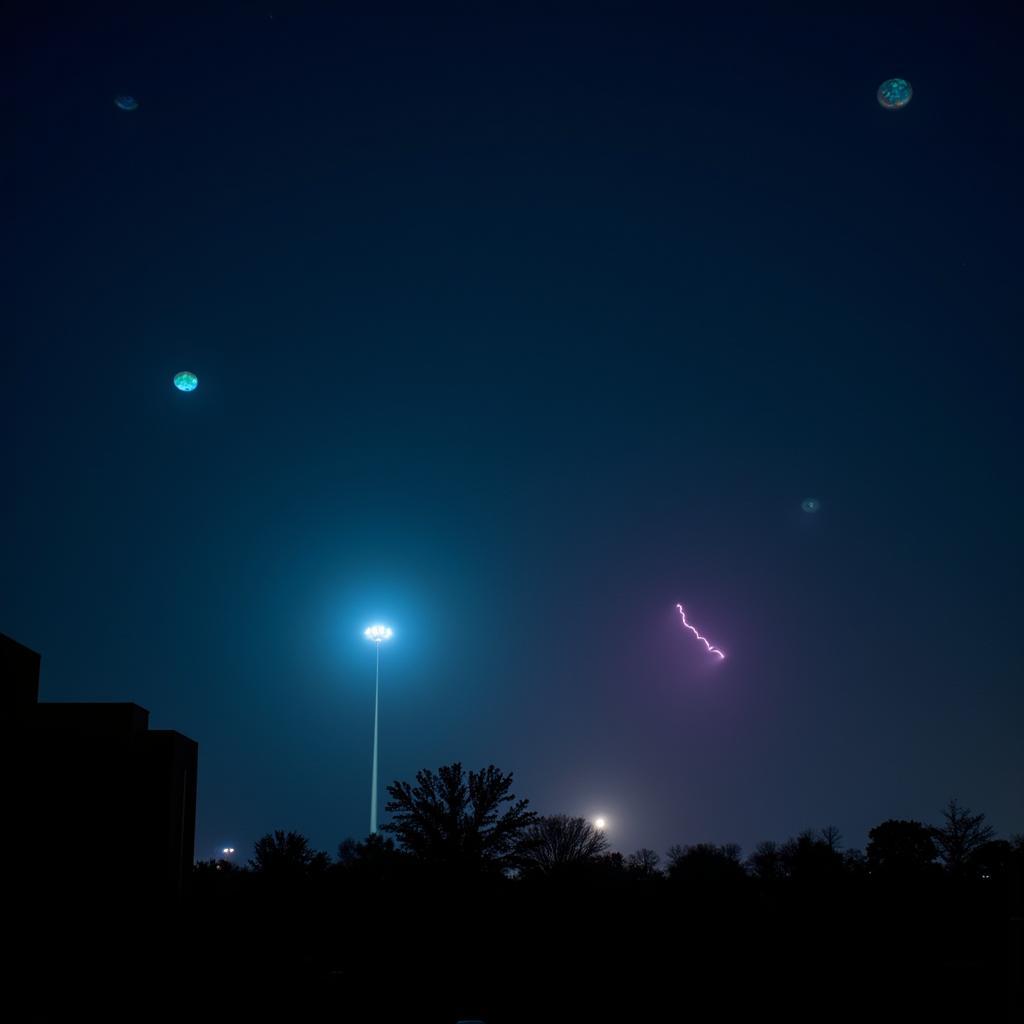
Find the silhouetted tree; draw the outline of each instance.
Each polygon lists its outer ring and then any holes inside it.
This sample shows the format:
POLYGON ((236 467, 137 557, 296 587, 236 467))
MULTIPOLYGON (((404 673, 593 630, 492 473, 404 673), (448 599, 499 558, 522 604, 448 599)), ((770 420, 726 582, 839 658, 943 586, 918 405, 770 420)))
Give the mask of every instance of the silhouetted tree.
POLYGON ((773 841, 763 841, 757 845, 754 851, 747 859, 747 866, 753 876, 764 882, 773 882, 785 878, 785 873, 781 851, 778 844, 773 841))
POLYGON ((926 875, 932 870, 938 852, 932 838, 932 830, 921 823, 913 820, 890 819, 871 829, 866 854, 868 865, 872 873, 882 876, 907 878, 926 875))
POLYGON ((249 867, 255 872, 268 878, 281 879, 303 878, 323 872, 331 864, 327 853, 312 850, 306 837, 296 832, 278 830, 265 835, 256 842, 253 857, 249 862, 249 867))
POLYGON ((842 848, 842 836, 837 827, 833 825, 829 825, 821 830, 820 835, 822 841, 828 845, 829 849, 835 852, 839 852, 842 848))
POLYGON ((628 875, 626 859, 620 852, 614 851, 604 853, 596 857, 588 867, 587 873, 592 877, 601 882, 620 882, 628 880, 628 875))
POLYGON ((673 881, 709 885, 719 885, 739 882, 746 877, 740 859, 740 848, 735 844, 718 845, 706 843, 684 846, 675 845, 668 850, 668 877, 673 881))
POLYGON ((212 858, 212 859, 197 861, 194 866, 195 872, 205 874, 216 873, 226 875, 235 874, 248 871, 246 867, 237 864, 223 858, 212 858))
POLYGON ((849 850, 844 850, 841 855, 844 870, 848 878, 860 880, 866 878, 868 871, 868 863, 865 855, 860 849, 851 849, 849 850))
POLYGON ((397 848, 393 839, 378 834, 370 834, 364 842, 349 838, 339 844, 337 859, 337 869, 342 875, 357 877, 362 880, 392 878, 406 870, 410 859, 408 855, 397 848))
POLYGON ((630 875, 637 878, 646 879, 661 877, 661 873, 659 869, 660 857, 654 850, 647 848, 642 848, 629 855, 627 862, 627 869, 630 875))
POLYGON ((1005 880, 1011 868, 1014 856, 1014 846, 1009 840, 993 839, 974 849, 968 858, 967 869, 970 876, 979 880, 1001 882, 1005 880))
POLYGON ((524 875, 550 876, 563 875, 586 864, 592 864, 607 848, 608 843, 605 835, 584 818, 564 815, 555 815, 539 819, 524 831, 519 849, 518 862, 524 875))
POLYGON ((994 828, 984 824, 985 814, 972 815, 969 809, 960 807, 956 799, 951 799, 943 812, 946 825, 932 829, 932 835, 940 857, 949 873, 956 876, 964 874, 972 854, 995 837, 994 828))
POLYGON ((803 883, 816 883, 839 877, 842 872, 842 855, 812 830, 806 830, 797 836, 786 841, 779 850, 784 876, 796 882, 803 883))
POLYGON ((514 866, 523 832, 537 821, 537 814, 527 810, 528 800, 515 798, 511 793, 512 773, 505 775, 492 765, 479 772, 468 772, 468 783, 461 762, 439 768, 436 774, 429 770, 420 770, 416 776, 416 787, 399 780, 386 788, 391 797, 385 809, 394 814, 394 820, 382 827, 396 836, 401 847, 424 863, 443 864, 463 870, 485 870, 498 871, 514 866), (502 812, 503 803, 513 804, 502 812))

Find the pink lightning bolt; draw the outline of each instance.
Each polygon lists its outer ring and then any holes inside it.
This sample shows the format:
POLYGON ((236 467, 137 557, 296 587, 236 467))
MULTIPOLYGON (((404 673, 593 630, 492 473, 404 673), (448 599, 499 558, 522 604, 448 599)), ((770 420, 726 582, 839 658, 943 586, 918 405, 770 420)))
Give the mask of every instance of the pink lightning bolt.
POLYGON ((717 655, 720 659, 724 659, 725 655, 718 649, 710 644, 707 639, 700 635, 696 629, 687 622, 684 610, 681 604, 677 604, 677 608, 681 616, 683 625, 692 632, 698 639, 704 643, 709 653, 717 655))

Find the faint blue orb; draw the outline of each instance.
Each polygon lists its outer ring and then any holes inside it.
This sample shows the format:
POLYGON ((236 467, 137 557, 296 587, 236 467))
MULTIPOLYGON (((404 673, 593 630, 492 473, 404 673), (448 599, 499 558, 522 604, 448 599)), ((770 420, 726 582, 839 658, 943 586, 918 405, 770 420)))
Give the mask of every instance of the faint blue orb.
POLYGON ((815 513, 820 510, 821 504, 819 500, 815 498, 807 498, 802 502, 801 506, 804 511, 810 513, 815 513))
POLYGON ((877 93, 878 102, 883 108, 894 110, 903 108, 910 102, 913 92, 910 83, 900 78, 894 78, 885 81, 879 87, 877 93))
POLYGON ((138 107, 138 102, 134 97, 126 95, 115 96, 115 105, 120 109, 124 111, 135 111, 138 107))
POLYGON ((198 385, 198 378, 194 373, 187 371, 183 371, 176 374, 173 379, 174 385, 178 390, 185 392, 190 392, 196 389, 198 385))

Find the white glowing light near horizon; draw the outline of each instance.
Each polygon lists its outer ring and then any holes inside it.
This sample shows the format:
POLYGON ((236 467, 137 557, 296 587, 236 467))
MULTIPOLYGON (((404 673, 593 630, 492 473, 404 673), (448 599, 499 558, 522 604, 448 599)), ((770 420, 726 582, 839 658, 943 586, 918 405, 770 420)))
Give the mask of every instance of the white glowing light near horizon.
POLYGON ((364 635, 369 639, 379 643, 392 637, 394 631, 389 627, 377 624, 369 627, 364 631, 364 635))
POLYGON ((227 855, 231 855, 235 853, 235 848, 225 848, 222 850, 222 854, 227 855))
POLYGON ((597 830, 602 831, 606 829, 607 823, 605 819, 600 817, 595 820, 594 825, 597 830))

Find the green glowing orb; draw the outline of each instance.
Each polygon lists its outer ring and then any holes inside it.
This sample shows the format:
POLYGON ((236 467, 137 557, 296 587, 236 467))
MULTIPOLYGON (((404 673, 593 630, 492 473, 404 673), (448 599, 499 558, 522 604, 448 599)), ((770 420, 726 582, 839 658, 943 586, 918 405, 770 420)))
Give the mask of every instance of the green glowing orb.
POLYGON ((182 371, 175 375, 173 381, 176 388, 181 391, 188 392, 195 390, 198 385, 198 379, 196 375, 189 371, 182 371))

